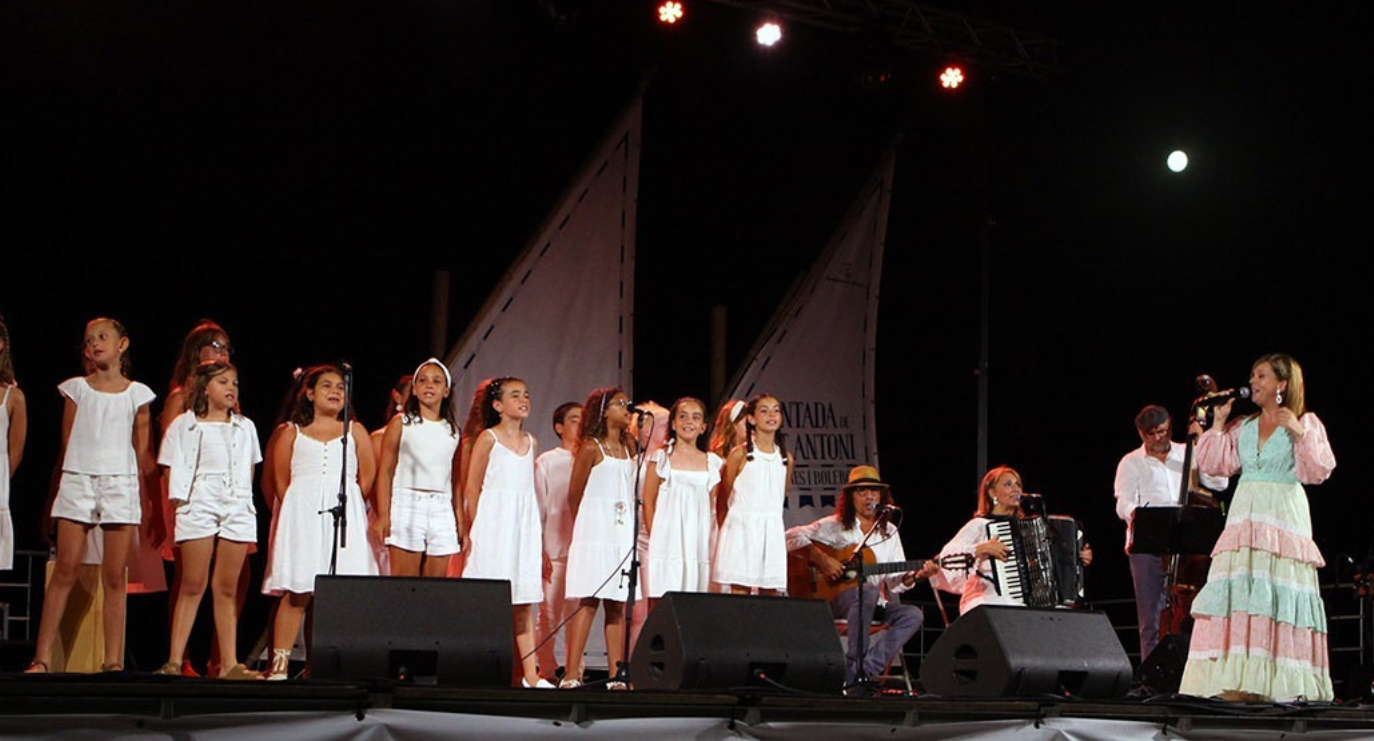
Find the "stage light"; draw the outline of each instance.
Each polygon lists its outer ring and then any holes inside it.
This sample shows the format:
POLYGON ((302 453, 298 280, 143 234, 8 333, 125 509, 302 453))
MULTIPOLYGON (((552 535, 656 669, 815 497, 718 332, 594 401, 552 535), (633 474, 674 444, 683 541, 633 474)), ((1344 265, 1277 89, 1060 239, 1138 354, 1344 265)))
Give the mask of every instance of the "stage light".
POLYGON ((777 43, 782 38, 782 32, 780 27, 777 23, 771 22, 765 22, 756 29, 756 39, 758 44, 770 47, 777 43))
POLYGON ((1188 164, 1188 157, 1182 150, 1175 150, 1167 157, 1167 166, 1172 172, 1179 173, 1185 170, 1188 164))
POLYGON ((669 0, 658 6, 658 17, 660 22, 672 25, 683 18, 684 12, 683 3, 669 0))
POLYGON ((943 88, 951 90, 956 89, 962 84, 965 78, 962 69, 957 66, 949 66, 944 69, 939 78, 943 88))

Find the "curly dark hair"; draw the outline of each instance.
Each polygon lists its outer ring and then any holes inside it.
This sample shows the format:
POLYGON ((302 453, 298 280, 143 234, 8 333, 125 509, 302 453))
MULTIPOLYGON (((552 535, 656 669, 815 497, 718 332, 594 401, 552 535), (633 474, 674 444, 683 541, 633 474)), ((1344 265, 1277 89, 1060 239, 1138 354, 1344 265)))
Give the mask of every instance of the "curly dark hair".
MULTIPOLYGON (((605 412, 608 402, 618 394, 624 394, 623 388, 618 387, 603 387, 592 391, 583 405, 583 417, 580 434, 579 445, 584 441, 604 439, 608 434, 605 412)), ((628 452, 633 449, 633 439, 627 427, 620 431, 620 442, 628 452)))
MULTIPOLYGON (((321 376, 327 373, 332 373, 344 378, 343 371, 335 365, 329 364, 311 366, 305 370, 297 389, 295 400, 291 414, 290 421, 297 425, 308 425, 314 421, 314 403, 309 397, 309 392, 315 388, 321 376)), ((347 410, 350 419, 356 419, 350 406, 347 410)), ((342 420, 345 410, 341 410, 337 418, 342 420)))

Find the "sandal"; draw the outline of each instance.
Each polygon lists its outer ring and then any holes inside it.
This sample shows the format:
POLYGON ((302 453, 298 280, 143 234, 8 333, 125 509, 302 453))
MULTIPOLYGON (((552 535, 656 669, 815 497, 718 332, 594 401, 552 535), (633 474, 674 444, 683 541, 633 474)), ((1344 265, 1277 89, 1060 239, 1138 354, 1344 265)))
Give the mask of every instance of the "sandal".
POLYGON ((100 672, 105 673, 110 673, 121 672, 125 669, 121 663, 113 663, 111 664, 102 664, 101 667, 100 672))
POLYGON ((173 676, 181 676, 182 674, 181 666, 172 662, 168 662, 154 672, 156 675, 173 676))
POLYGON ((277 649, 273 648, 271 666, 268 674, 263 678, 268 681, 281 681, 289 678, 289 666, 292 649, 277 649))
POLYGON ((583 683, 580 680, 571 678, 565 678, 559 682, 558 687, 560 689, 575 689, 581 687, 583 683))
POLYGON ((255 671, 249 670, 243 663, 237 663, 226 672, 218 677, 219 679, 230 680, 252 680, 261 679, 262 675, 255 671))
POLYGON ((34 659, 23 672, 25 673, 45 674, 50 672, 50 669, 47 663, 39 660, 34 659))

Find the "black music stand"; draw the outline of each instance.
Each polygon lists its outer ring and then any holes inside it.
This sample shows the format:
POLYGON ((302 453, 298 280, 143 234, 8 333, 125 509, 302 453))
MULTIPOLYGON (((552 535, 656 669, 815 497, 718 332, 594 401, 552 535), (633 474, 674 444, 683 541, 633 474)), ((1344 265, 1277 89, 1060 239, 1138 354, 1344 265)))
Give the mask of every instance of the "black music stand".
POLYGON ((1196 506, 1162 506, 1158 507, 1139 507, 1134 512, 1131 554, 1174 555, 1209 555, 1223 529, 1225 517, 1219 509, 1196 506))

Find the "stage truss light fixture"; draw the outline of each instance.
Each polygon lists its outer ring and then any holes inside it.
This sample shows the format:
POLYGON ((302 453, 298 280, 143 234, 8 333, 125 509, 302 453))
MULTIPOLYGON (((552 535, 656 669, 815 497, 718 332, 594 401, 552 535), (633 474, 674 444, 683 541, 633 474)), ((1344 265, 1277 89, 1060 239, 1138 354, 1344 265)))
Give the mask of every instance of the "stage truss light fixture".
POLYGON ((669 0, 659 5, 657 10, 658 14, 658 18, 660 22, 671 25, 682 19, 684 15, 684 8, 682 3, 674 0, 669 0))
POLYGON ((949 65, 941 73, 939 77, 940 83, 942 87, 948 90, 953 90, 959 88, 965 80, 965 76, 961 67, 953 65, 949 65))
POLYGON ((758 26, 755 32, 757 43, 762 46, 771 47, 781 40, 782 36, 782 29, 776 22, 768 21, 758 26))

